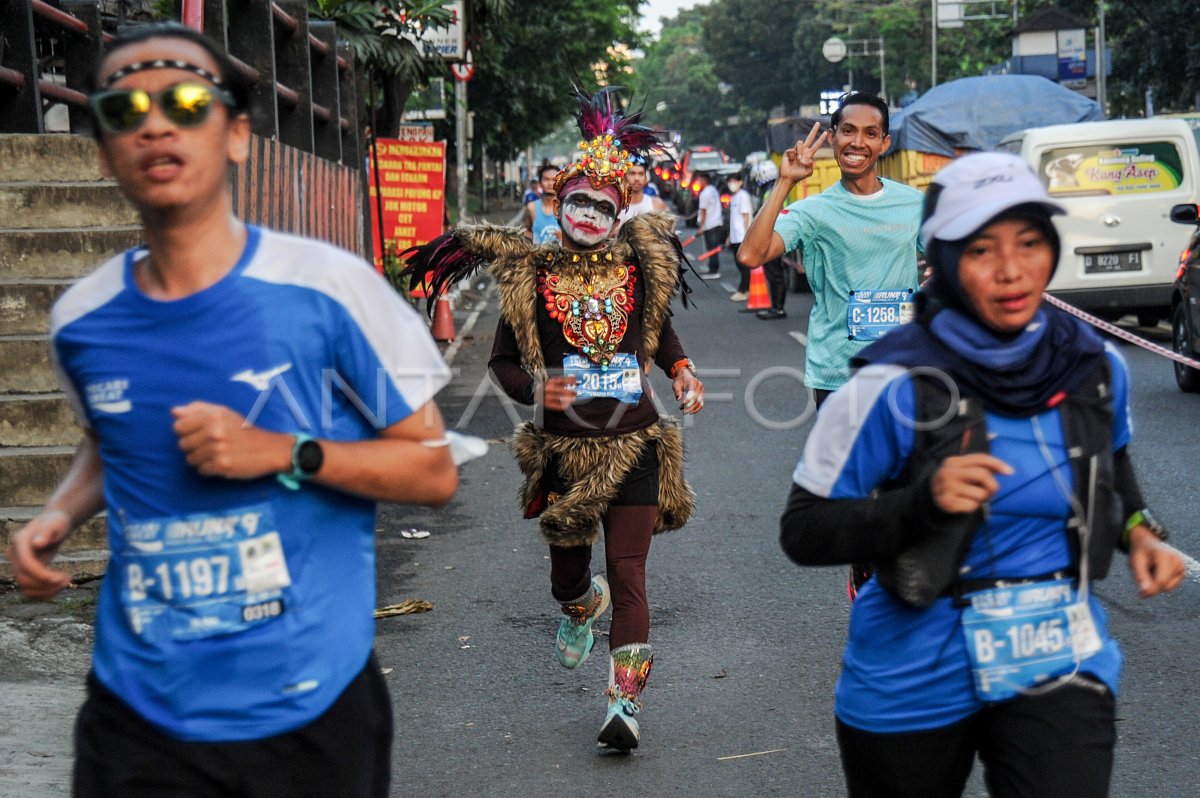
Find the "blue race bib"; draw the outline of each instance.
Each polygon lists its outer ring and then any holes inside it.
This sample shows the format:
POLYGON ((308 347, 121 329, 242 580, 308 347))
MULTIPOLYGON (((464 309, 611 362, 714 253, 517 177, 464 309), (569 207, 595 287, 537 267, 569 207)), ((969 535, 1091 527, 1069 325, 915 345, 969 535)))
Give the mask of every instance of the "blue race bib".
POLYGON ((636 404, 642 395, 640 370, 635 355, 631 353, 616 353, 606 369, 581 355, 568 355, 563 359, 563 374, 576 377, 576 395, 579 399, 602 398, 612 398, 627 404, 636 404))
POLYGON ((893 328, 911 320, 914 315, 913 289, 887 289, 885 290, 851 290, 850 295, 847 316, 848 338, 857 341, 876 341, 893 328))
POLYGON ((120 585, 120 600, 133 631, 142 638, 154 642, 193 640, 238 632, 281 616, 287 608, 285 591, 292 583, 270 504, 261 504, 214 513, 146 520, 126 524, 117 577, 120 585))
POLYGON ((982 701, 993 702, 1008 699, 1027 689, 1072 672, 1079 662, 1100 650, 1102 644, 1087 603, 1079 600, 1071 578, 987 589, 970 595, 971 604, 963 610, 962 624, 974 676, 976 696, 982 701))

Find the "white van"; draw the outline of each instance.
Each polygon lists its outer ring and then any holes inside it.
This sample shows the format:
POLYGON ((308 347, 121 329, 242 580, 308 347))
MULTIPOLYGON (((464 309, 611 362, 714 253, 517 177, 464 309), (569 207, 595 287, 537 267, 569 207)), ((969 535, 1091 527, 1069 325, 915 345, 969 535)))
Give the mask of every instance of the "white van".
POLYGON ((1064 124, 1030 129, 1006 136, 996 148, 1022 156, 1037 171, 1050 193, 1068 208, 1068 215, 1054 219, 1063 243, 1058 268, 1048 290, 1056 296, 1086 310, 1112 319, 1133 312, 1144 326, 1168 317, 1172 284, 1191 230, 1170 221, 1171 206, 1200 199, 1200 154, 1191 128, 1181 119, 1152 118, 1064 124))

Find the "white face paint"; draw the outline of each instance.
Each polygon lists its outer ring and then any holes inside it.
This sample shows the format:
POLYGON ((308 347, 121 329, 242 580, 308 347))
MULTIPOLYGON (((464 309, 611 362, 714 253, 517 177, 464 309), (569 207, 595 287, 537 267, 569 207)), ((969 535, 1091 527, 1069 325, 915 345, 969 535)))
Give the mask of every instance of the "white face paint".
POLYGON ((577 245, 584 248, 594 247, 607 237, 615 225, 618 209, 611 193, 584 187, 571 190, 562 201, 561 210, 561 225, 564 236, 577 245))

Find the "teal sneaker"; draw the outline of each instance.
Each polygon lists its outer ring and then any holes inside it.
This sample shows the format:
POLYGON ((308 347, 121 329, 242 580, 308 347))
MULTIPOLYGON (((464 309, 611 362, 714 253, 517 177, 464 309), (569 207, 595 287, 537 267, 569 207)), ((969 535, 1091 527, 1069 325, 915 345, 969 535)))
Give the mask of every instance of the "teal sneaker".
POLYGON ((590 654, 595 642, 592 627, 594 621, 602 615, 609 606, 611 599, 610 590, 607 582, 603 576, 594 576, 587 594, 577 601, 562 603, 562 611, 564 616, 558 629, 556 643, 556 652, 559 663, 565 668, 574 669, 584 663, 590 654))
POLYGON ((637 702, 622 698, 617 698, 610 701, 607 714, 597 739, 597 746, 625 753, 638 747, 640 740, 640 730, 636 715, 640 708, 637 702))

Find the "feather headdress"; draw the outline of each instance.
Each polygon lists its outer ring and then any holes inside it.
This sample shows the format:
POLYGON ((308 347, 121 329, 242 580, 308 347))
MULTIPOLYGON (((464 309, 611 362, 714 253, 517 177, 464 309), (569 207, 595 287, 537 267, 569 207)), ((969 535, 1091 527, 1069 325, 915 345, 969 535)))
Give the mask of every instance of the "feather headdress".
POLYGON ((659 138, 661 132, 641 123, 642 113, 640 109, 627 115, 616 95, 620 87, 605 87, 590 95, 577 86, 572 87, 578 106, 576 118, 583 139, 579 143, 580 157, 557 174, 554 187, 559 196, 567 183, 579 177, 585 177, 594 189, 613 188, 619 192, 622 205, 628 205, 631 190, 623 178, 634 156, 664 150, 659 138))

